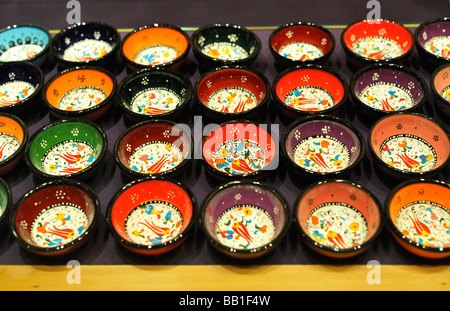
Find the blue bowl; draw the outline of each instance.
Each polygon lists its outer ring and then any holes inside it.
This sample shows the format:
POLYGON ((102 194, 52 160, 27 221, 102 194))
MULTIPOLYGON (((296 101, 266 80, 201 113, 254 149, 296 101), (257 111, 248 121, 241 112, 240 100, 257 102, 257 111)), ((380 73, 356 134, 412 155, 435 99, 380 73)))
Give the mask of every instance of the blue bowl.
POLYGON ((28 61, 42 68, 46 63, 49 53, 48 53, 51 40, 51 36, 47 30, 37 25, 13 25, 0 30, 0 62, 24 61, 28 61))
POLYGON ((109 66, 115 59, 120 45, 120 36, 117 30, 113 27, 104 23, 98 22, 84 22, 72 25, 60 31, 53 39, 51 45, 51 51, 59 66, 66 68, 87 64, 105 67, 109 66))

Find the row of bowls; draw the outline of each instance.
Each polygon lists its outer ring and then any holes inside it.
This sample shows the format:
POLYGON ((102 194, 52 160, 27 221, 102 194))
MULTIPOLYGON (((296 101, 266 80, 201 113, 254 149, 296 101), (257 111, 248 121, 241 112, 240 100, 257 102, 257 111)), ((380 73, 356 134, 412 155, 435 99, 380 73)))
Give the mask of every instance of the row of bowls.
MULTIPOLYGON (((391 233, 401 246, 415 255, 431 259, 443 259, 450 255, 450 243, 448 239, 449 211, 448 200, 450 185, 440 181, 423 179, 406 181, 392 190, 385 202, 384 211, 376 198, 363 186, 344 180, 329 180, 311 184, 298 196, 292 214, 284 195, 268 184, 258 181, 234 181, 223 184, 213 189, 203 202, 198 213, 196 200, 188 188, 178 182, 163 178, 145 178, 130 182, 118 191, 109 203, 106 215, 108 227, 116 242, 129 251, 142 255, 160 255, 175 249, 188 237, 196 223, 200 224, 203 233, 210 245, 227 256, 239 259, 250 259, 262 256, 272 251, 283 241, 291 224, 295 225, 305 245, 322 255, 334 258, 347 258, 356 256, 368 250, 378 237, 386 222, 391 233)), ((29 252, 45 256, 61 256, 73 252, 85 244, 94 233, 101 215, 98 197, 89 186, 77 181, 62 179, 41 184, 21 197, 9 217, 10 229, 18 244, 29 252)), ((0 179, 0 197, 2 206, 8 208, 11 203, 11 196, 8 186, 0 179)))

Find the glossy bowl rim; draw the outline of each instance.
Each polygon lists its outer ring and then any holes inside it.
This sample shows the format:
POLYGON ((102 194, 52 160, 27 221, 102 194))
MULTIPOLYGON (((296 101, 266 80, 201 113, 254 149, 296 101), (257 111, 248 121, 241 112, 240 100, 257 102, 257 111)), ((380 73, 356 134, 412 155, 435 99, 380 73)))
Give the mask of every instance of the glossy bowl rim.
POLYGON ((353 99, 357 102, 358 106, 361 106, 365 108, 374 113, 378 113, 384 115, 390 114, 395 111, 386 111, 373 108, 369 106, 362 102, 355 92, 354 87, 357 79, 362 75, 371 70, 378 69, 378 68, 385 69, 393 68, 398 71, 403 72, 417 79, 422 86, 424 92, 422 100, 417 104, 407 109, 402 110, 400 111, 406 112, 413 111, 420 108, 428 101, 428 97, 429 93, 428 86, 425 81, 423 77, 417 71, 410 67, 393 63, 375 63, 364 67, 355 72, 352 77, 349 84, 349 89, 353 99))
POLYGON ((2 112, 0 112, 0 116, 2 116, 11 119, 16 122, 21 126, 23 133, 23 140, 18 149, 10 156, 6 159, 0 163, 0 167, 4 167, 8 165, 13 161, 22 155, 26 149, 26 145, 28 144, 29 140, 29 132, 27 127, 24 121, 20 118, 13 114, 2 112))
POLYGON ((167 248, 173 246, 180 245, 193 229, 194 226, 197 220, 197 201, 192 191, 183 183, 166 177, 149 176, 147 177, 133 180, 116 191, 116 192, 110 200, 107 206, 106 214, 106 220, 108 228, 114 239, 117 242, 122 246, 136 252, 146 252, 150 254, 167 248), (124 239, 117 233, 112 223, 111 214, 114 205, 117 199, 127 190, 139 184, 152 181, 164 181, 178 186, 190 197, 192 205, 192 214, 190 222, 186 226, 185 230, 172 239, 164 243, 149 246, 149 245, 138 244, 124 239))
POLYGON ((220 118, 238 118, 243 117, 256 111, 261 109, 269 101, 270 95, 270 84, 268 80, 265 75, 258 71, 246 66, 238 65, 224 65, 226 66, 221 66, 210 69, 201 75, 196 81, 193 88, 193 93, 195 101, 201 108, 210 113, 215 115, 220 118), (256 106, 249 110, 237 113, 226 113, 214 110, 210 108, 200 101, 198 94, 198 89, 202 81, 212 74, 220 71, 235 70, 233 69, 242 70, 248 72, 258 77, 265 86, 266 88, 266 93, 264 99, 256 106))
MULTIPOLYGON (((434 84, 434 81, 436 77, 442 70, 446 68, 450 68, 450 62, 438 66, 436 69, 434 69, 430 77, 429 83, 430 81, 430 87, 433 94, 439 101, 440 102, 445 105, 445 106, 450 105, 450 102, 445 100, 437 91, 434 84)), ((450 23, 450 19, 449 17, 449 21, 450 23)))
POLYGON ((383 231, 384 226, 382 205, 375 195, 364 186, 358 183, 342 179, 331 179, 327 180, 322 180, 309 185, 299 194, 294 204, 293 219, 295 226, 306 244, 317 250, 322 250, 328 253, 341 254, 347 254, 356 253, 369 247, 383 231), (378 227, 374 234, 370 239, 366 240, 355 249, 354 247, 343 249, 334 249, 331 247, 317 243, 304 231, 300 224, 298 217, 299 203, 307 192, 313 189, 331 183, 337 183, 346 184, 356 188, 358 188, 368 195, 372 200, 377 208, 379 215, 379 220, 378 227))
POLYGON ((433 123, 443 131, 446 135, 447 139, 450 145, 450 134, 443 125, 442 125, 436 120, 426 115, 420 113, 410 112, 395 112, 388 115, 382 117, 374 122, 372 126, 369 130, 367 137, 368 148, 371 155, 378 164, 392 172, 406 176, 410 177, 415 176, 418 178, 421 176, 425 176, 438 173, 444 169, 450 162, 450 154, 443 164, 439 167, 425 172, 413 172, 405 171, 398 169, 392 167, 387 164, 381 160, 373 148, 372 144, 370 143, 374 128, 381 122, 387 118, 394 117, 398 115, 411 115, 423 118, 429 122, 433 123))
POLYGON ((29 139, 25 148, 24 154, 24 158, 27 165, 31 172, 41 178, 50 180, 61 179, 67 180, 68 179, 75 179, 88 173, 96 169, 101 163, 107 152, 108 146, 108 139, 106 133, 102 130, 100 126, 93 122, 85 119, 75 118, 69 119, 60 119, 56 121, 50 123, 42 127, 35 132, 29 139), (102 147, 101 151, 99 155, 91 165, 80 171, 72 174, 64 175, 53 175, 46 173, 35 167, 32 163, 29 155, 31 146, 34 141, 38 135, 49 129, 64 123, 82 123, 91 127, 98 132, 102 140, 102 147))
POLYGON ((450 22, 450 16, 445 16, 447 17, 434 18, 427 20, 423 22, 415 29, 414 34, 415 44, 417 48, 419 51, 424 53, 424 54, 439 60, 447 62, 450 60, 448 59, 432 53, 425 49, 420 43, 418 39, 419 33, 426 27, 431 24, 437 23, 440 22, 450 22))
POLYGON ((209 192, 203 201, 200 207, 199 217, 199 221, 201 229, 208 242, 230 255, 236 254, 239 255, 252 255, 273 249, 280 244, 280 243, 288 233, 292 220, 291 210, 290 209, 289 204, 285 196, 273 186, 265 182, 254 180, 234 180, 217 186, 209 192), (214 239, 208 232, 205 227, 204 218, 208 203, 217 194, 226 189, 237 185, 241 185, 256 186, 269 191, 278 198, 282 206, 285 216, 285 221, 277 237, 270 242, 260 247, 249 249, 237 249, 223 245, 214 239))
POLYGON ((366 143, 364 138, 360 131, 353 125, 351 123, 340 117, 327 115, 317 115, 313 116, 309 116, 296 120, 292 122, 286 127, 281 136, 280 143, 280 148, 282 153, 284 157, 287 161, 289 165, 300 171, 304 174, 314 177, 325 177, 330 178, 333 176, 338 176, 346 173, 350 171, 354 168, 358 166, 364 157, 366 153, 366 143), (310 170, 305 169, 295 163, 289 155, 286 149, 286 143, 287 137, 294 128, 301 124, 315 121, 320 120, 332 121, 340 124, 348 128, 351 132, 355 134, 360 144, 359 152, 358 156, 354 162, 349 166, 340 171, 330 172, 318 172, 310 170))
POLYGON ((150 24, 146 24, 135 28, 127 34, 125 36, 121 42, 119 49, 119 53, 124 62, 129 65, 140 69, 151 68, 166 67, 170 67, 181 62, 182 60, 186 58, 189 52, 190 48, 190 38, 188 34, 180 27, 176 25, 172 24, 162 23, 152 23, 150 24), (151 28, 158 28, 156 27, 167 28, 174 30, 178 32, 185 37, 187 44, 186 50, 181 53, 177 58, 171 61, 162 64, 152 65, 144 65, 137 63, 132 60, 128 59, 125 55, 123 51, 124 44, 131 36, 140 31, 151 28))
POLYGON ((89 238, 97 226, 100 218, 101 210, 101 203, 96 193, 91 187, 84 183, 76 180, 66 179, 56 179, 51 181, 47 181, 36 186, 29 190, 23 195, 20 198, 16 203, 10 217, 10 231, 20 245, 30 251, 42 254, 51 254, 60 252, 72 247, 77 244, 84 242, 89 238), (88 227, 82 235, 76 239, 68 243, 61 246, 49 247, 40 247, 28 243, 23 240, 17 232, 14 224, 17 213, 24 201, 36 193, 46 188, 60 185, 67 185, 79 188, 87 194, 92 199, 94 207, 94 217, 88 227))
POLYGON ((61 71, 57 73, 48 80, 44 85, 41 97, 44 104, 48 110, 56 114, 60 114, 67 118, 80 118, 89 114, 93 112, 101 110, 105 107, 109 105, 115 97, 116 89, 117 91, 117 81, 114 75, 108 70, 100 66, 88 65, 78 66, 68 68, 61 71), (57 108, 53 106, 48 102, 47 98, 46 93, 51 84, 63 76, 74 71, 78 71, 79 70, 88 70, 100 72, 107 75, 113 83, 113 88, 111 92, 103 101, 98 104, 86 109, 70 111, 57 108))
POLYGON ((150 174, 140 173, 132 170, 124 165, 122 161, 119 160, 118 156, 118 152, 119 146, 125 136, 126 136, 136 129, 142 126, 150 124, 163 123, 168 124, 172 126, 179 125, 179 123, 170 120, 164 119, 153 119, 149 120, 145 120, 138 123, 134 124, 126 129, 120 134, 116 140, 113 148, 114 158, 115 162, 120 169, 125 173, 141 178, 152 176, 162 176, 169 175, 173 173, 182 169, 191 159, 192 151, 194 147, 194 142, 191 133, 189 133, 189 140, 190 144, 189 149, 189 157, 183 159, 183 161, 175 167, 169 170, 155 174, 150 174))
POLYGON ((220 65, 224 65, 241 64, 255 60, 262 50, 262 46, 260 38, 252 31, 247 28, 247 27, 232 23, 214 23, 210 24, 204 25, 196 29, 190 38, 190 45, 194 53, 195 54, 203 58, 208 60, 209 62, 213 62, 220 65), (250 35, 256 43, 256 48, 253 53, 248 55, 248 57, 236 60, 222 60, 211 57, 203 53, 198 47, 195 40, 200 33, 206 29, 217 28, 217 27, 224 28, 229 28, 236 29, 240 31, 250 35))
POLYGON ((280 106, 292 113, 303 116, 309 116, 325 114, 329 114, 334 112, 340 109, 347 103, 349 95, 349 86, 347 82, 343 76, 339 73, 330 67, 324 65, 314 64, 304 64, 302 65, 298 65, 286 68, 277 74, 273 81, 271 90, 272 96, 276 103, 280 106), (327 109, 319 111, 305 111, 299 110, 292 108, 285 104, 285 102, 279 98, 277 94, 276 94, 278 82, 286 75, 292 72, 299 70, 303 70, 305 69, 313 69, 325 72, 332 75, 340 81, 344 90, 343 99, 333 106, 327 109))
POLYGON ((276 59, 288 62, 293 64, 321 63, 320 62, 330 57, 334 51, 336 46, 336 41, 334 35, 327 29, 323 26, 319 24, 312 22, 302 22, 292 22, 286 23, 273 30, 269 37, 268 42, 269 49, 276 59), (272 41, 275 36, 281 31, 285 29, 294 26, 310 26, 322 31, 328 36, 332 43, 330 50, 326 53, 319 57, 312 60, 300 61, 302 60, 295 60, 287 58, 281 55, 273 48, 272 41))
POLYGON ((390 210, 389 207, 392 197, 399 191, 403 188, 412 184, 418 183, 422 183, 438 185, 445 187, 450 189, 450 184, 444 181, 436 179, 426 178, 416 178, 407 180, 395 186, 388 194, 385 200, 384 207, 384 215, 385 221, 391 232, 395 236, 405 243, 420 251, 425 251, 430 253, 441 254, 450 252, 450 247, 444 248, 441 252, 439 249, 426 246, 418 246, 409 239, 402 235, 401 233, 395 225, 389 215, 390 210))
POLYGON ((3 212, 0 216, 0 226, 1 226, 8 221, 9 215, 12 208, 13 207, 12 194, 11 188, 4 178, 0 177, 0 187, 3 187, 6 192, 7 200, 5 208, 3 212))

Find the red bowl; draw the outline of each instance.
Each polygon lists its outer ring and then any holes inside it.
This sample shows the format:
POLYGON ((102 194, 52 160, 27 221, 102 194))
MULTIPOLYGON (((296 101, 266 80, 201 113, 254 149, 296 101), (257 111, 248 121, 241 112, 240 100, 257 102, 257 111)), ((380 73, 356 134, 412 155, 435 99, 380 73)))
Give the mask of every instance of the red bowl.
POLYGON ((142 255, 159 255, 171 251, 183 243, 193 227, 196 216, 196 200, 189 190, 179 183, 160 178, 149 177, 131 182, 118 191, 110 201, 107 213, 107 221, 112 234, 116 241, 127 250, 142 255))
POLYGON ((207 72, 198 79, 195 85, 195 98, 204 115, 210 119, 223 121, 238 118, 253 119, 257 117, 268 100, 270 96, 270 86, 268 81, 264 75, 249 68, 239 66, 233 67, 224 66, 213 69, 207 72))
POLYGON ((409 56, 414 48, 414 36, 406 27, 396 22, 382 19, 366 20, 358 21, 348 26, 341 34, 341 44, 348 58, 352 64, 358 67, 381 62, 393 62, 399 64, 403 63, 409 56))
POLYGON ((344 180, 327 180, 313 184, 304 190, 297 200, 294 209, 294 221, 305 244, 320 254, 335 258, 349 258, 360 254, 368 249, 382 230, 382 216, 381 207, 377 199, 366 189, 360 185, 344 180))
POLYGON ((430 85, 437 108, 442 112, 448 116, 450 116, 450 81, 449 77, 450 73, 450 63, 442 65, 435 69, 432 74, 430 80, 430 85))
POLYGON ((442 181, 423 179, 413 179, 405 182, 399 185, 390 192, 385 204, 385 216, 392 235, 399 244, 408 251, 418 256, 433 259, 448 258, 450 254, 450 185, 442 181))
POLYGON ((283 115, 287 118, 293 120, 304 116, 318 114, 325 114, 336 115, 342 110, 348 98, 348 85, 344 78, 330 68, 318 65, 306 65, 302 66, 291 67, 279 73, 274 80, 272 87, 272 93, 278 108, 283 115))

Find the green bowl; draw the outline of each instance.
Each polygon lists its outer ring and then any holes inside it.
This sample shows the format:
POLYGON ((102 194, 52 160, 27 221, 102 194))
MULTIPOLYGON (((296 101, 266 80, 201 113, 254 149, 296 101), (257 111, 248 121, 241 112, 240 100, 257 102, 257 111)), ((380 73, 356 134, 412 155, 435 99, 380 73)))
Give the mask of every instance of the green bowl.
POLYGON ((40 178, 45 179, 75 178, 81 180, 85 180, 90 178, 95 174, 105 155, 107 150, 107 139, 106 135, 99 126, 92 122, 80 119, 74 119, 70 120, 60 120, 45 126, 39 130, 32 136, 25 149, 25 161, 32 172, 40 178))
POLYGON ((2 229, 6 226, 9 212, 11 208, 12 204, 11 205, 12 199, 12 194, 10 188, 6 182, 1 177, 0 180, 0 228, 2 229))

